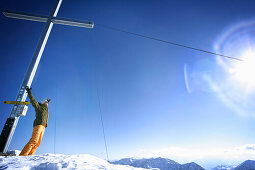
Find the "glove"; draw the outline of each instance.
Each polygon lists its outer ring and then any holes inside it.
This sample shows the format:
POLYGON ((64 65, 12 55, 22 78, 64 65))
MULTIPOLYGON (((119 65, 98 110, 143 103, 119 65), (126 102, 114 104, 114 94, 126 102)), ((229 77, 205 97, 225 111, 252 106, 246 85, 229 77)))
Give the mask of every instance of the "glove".
POLYGON ((27 85, 25 88, 27 92, 31 92, 32 88, 29 88, 27 85))

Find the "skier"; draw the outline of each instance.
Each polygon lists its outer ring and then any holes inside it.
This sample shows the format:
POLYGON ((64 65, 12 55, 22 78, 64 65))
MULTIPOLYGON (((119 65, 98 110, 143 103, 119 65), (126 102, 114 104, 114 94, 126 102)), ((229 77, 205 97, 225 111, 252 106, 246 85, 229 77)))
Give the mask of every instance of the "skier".
POLYGON ((36 118, 34 121, 33 125, 33 129, 32 136, 28 143, 27 143, 23 149, 20 154, 20 156, 34 155, 36 151, 36 150, 40 145, 45 129, 46 128, 48 124, 49 114, 48 109, 48 105, 50 101, 50 99, 48 99, 42 102, 43 103, 38 103, 33 96, 31 92, 31 89, 33 88, 29 88, 27 85, 26 88, 25 88, 28 94, 28 96, 35 110, 36 114, 36 118))

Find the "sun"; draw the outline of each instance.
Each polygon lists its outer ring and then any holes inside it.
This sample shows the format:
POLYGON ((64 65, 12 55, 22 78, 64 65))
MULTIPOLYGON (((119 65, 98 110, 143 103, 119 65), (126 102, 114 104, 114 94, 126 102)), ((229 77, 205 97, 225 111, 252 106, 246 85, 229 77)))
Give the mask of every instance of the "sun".
POLYGON ((246 51, 245 50, 241 57, 242 61, 234 63, 234 64, 229 70, 230 74, 233 75, 233 78, 246 86, 247 86, 250 88, 255 88, 255 51, 249 50, 246 51))

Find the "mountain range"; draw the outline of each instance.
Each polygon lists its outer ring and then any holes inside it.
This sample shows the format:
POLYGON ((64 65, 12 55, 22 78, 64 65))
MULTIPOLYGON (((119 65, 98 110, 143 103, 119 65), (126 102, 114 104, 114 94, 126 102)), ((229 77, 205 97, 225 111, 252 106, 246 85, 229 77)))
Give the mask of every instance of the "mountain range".
MULTIPOLYGON (((123 165, 127 165, 139 168, 151 169, 156 170, 156 169, 163 170, 204 170, 204 168, 196 163, 194 162, 187 163, 185 164, 181 164, 171 159, 158 157, 159 158, 150 158, 148 159, 144 158, 140 159, 132 158, 126 158, 115 161, 111 161, 110 163, 114 164, 123 165)), ((253 160, 247 160, 237 166, 225 165, 220 165, 213 168, 210 170, 255 170, 255 161, 253 160)))
POLYGON ((109 163, 123 165, 127 165, 140 168, 151 169, 170 170, 205 170, 201 166, 193 162, 185 164, 181 164, 174 161, 170 159, 157 157, 159 158, 142 159, 126 158, 117 161, 113 161, 109 163))

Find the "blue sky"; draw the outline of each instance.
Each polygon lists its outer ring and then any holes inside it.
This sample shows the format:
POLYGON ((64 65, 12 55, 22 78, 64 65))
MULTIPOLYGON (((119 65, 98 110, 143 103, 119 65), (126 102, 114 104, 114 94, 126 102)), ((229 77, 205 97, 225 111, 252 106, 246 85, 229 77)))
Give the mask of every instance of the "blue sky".
MULTIPOLYGON (((253 114, 254 106, 244 103, 245 107, 240 107, 243 113, 251 114, 241 114, 234 106, 238 105, 238 100, 228 104, 233 92, 244 93, 234 90, 228 92, 229 100, 225 100, 220 91, 226 92, 227 87, 222 88, 217 82, 223 82, 227 75, 223 75, 224 71, 219 71, 222 62, 232 65, 234 61, 166 44, 106 29, 96 24, 103 24, 122 29, 207 50, 214 51, 238 57, 237 53, 230 51, 226 44, 222 45, 221 40, 227 34, 231 34, 231 28, 241 23, 254 21, 254 8, 255 2, 251 0, 239 1, 234 0, 198 1, 170 1, 162 0, 158 1, 148 0, 133 1, 127 0, 96 1, 89 0, 85 1, 81 0, 72 1, 64 0, 60 9, 58 16, 68 18, 95 21, 95 29, 76 28, 68 26, 54 25, 32 85, 34 97, 39 101, 49 97, 52 101, 49 107, 50 113, 49 126, 46 130, 42 143, 37 153, 54 153, 54 138, 56 143, 56 153, 74 154, 79 153, 86 153, 105 158, 105 152, 97 94, 97 85, 100 97, 110 160, 130 156, 134 156, 142 150, 154 150, 173 147, 205 149, 237 147, 254 143, 254 118, 253 114), (185 84, 184 67, 188 70, 189 84, 192 88, 192 92, 187 91, 187 81, 185 84), (215 49, 215 44, 222 47, 215 49)), ((43 23, 6 18, 0 14, 1 28, 0 34, 1 56, 0 87, 1 103, 5 100, 14 100, 22 82, 43 28, 43 23)), ((1 12, 5 9, 48 15, 56 1, 48 0, 39 3, 34 1, 2 0, 0 4, 1 12)), ((19 122, 9 149, 22 149, 31 136, 34 110, 30 107, 26 117, 22 117, 19 122)), ((0 112, 0 127, 2 128, 6 119, 10 115, 11 106, 2 104, 0 112)), ((239 39, 237 34, 233 39, 239 39)), ((241 85, 235 88, 243 89, 241 85)), ((246 93, 253 94, 254 90, 246 93)), ((251 27, 244 24, 247 29, 251 27)))

